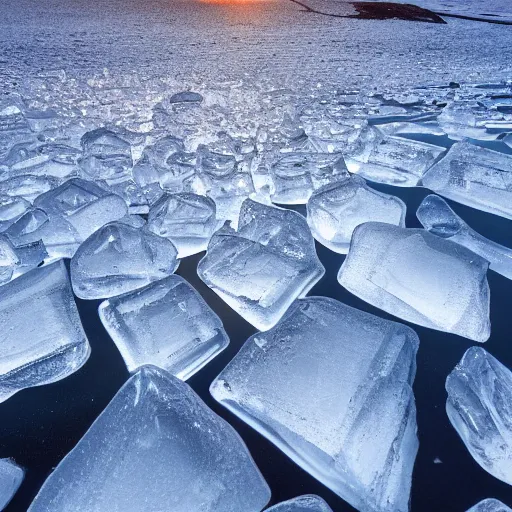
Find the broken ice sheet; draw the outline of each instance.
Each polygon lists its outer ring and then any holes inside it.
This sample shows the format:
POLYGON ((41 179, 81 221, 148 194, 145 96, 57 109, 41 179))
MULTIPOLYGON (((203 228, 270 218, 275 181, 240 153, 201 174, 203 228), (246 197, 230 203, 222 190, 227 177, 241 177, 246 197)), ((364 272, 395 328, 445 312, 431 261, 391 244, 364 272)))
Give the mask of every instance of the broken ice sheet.
POLYGON ((152 282, 163 278, 173 273, 178 268, 177 250, 169 240, 121 222, 113 222, 102 227, 87 239, 77 250, 70 263, 71 279, 74 292, 78 297, 85 299, 93 299, 106 298, 122 294, 142 287, 152 282))
POLYGON ((305 495, 280 503, 268 509, 267 512, 332 512, 332 510, 322 498, 314 495, 305 495))
POLYGON ((214 398, 270 440, 299 465, 361 512, 408 512, 411 474, 418 447, 414 398, 411 387, 416 370, 415 359, 419 341, 414 331, 406 326, 385 320, 324 297, 309 297, 295 302, 277 325, 267 332, 260 332, 249 338, 237 355, 214 381, 210 389, 214 398))
POLYGON ((31 271, 0 288, 0 367, 0 403, 22 389, 51 383, 64 378, 78 370, 87 360, 90 352, 89 345, 81 324, 64 263, 60 261, 31 271))
POLYGON ((245 319, 260 330, 268 329, 277 323, 291 303, 297 298, 305 295, 323 275, 325 271, 316 254, 313 238, 304 217, 296 212, 262 204, 248 199, 242 205, 237 231, 226 225, 214 234, 208 246, 207 253, 198 265, 198 275, 208 286, 245 319))
POLYGON ((231 426, 208 408, 189 386, 165 371, 152 366, 145 366, 129 379, 71 452, 61 462, 47 480, 29 508, 30 512, 123 512, 160 511, 185 512, 260 512, 271 497, 269 488, 259 472, 242 440, 231 426))
POLYGON ((216 206, 214 201, 207 197, 189 193, 180 193, 182 194, 164 195, 150 209, 147 228, 153 233, 171 240, 178 250, 178 257, 182 258, 205 250, 212 235, 219 225, 216 216, 216 206))
POLYGON ((448 394, 446 405, 448 417, 472 456, 479 465, 494 477, 512 485, 512 372, 481 347, 471 347, 445 381, 448 394))
POLYGON ((104 301, 99 308, 100 318, 107 331, 116 344, 128 368, 132 372, 144 364, 153 364, 166 370, 184 380, 189 378, 223 350, 229 344, 229 339, 218 316, 214 313, 197 291, 180 276, 172 275, 133 292, 104 301))
POLYGON ((2 511, 9 503, 23 481, 24 475, 24 470, 11 459, 5 458, 0 459, 0 511, 2 511))
POLYGON ((348 253, 352 233, 357 226, 365 222, 373 221, 384 222, 405 227, 406 204, 397 197, 379 192, 369 187, 363 178, 353 175, 343 180, 326 185, 313 192, 307 204, 307 221, 315 239, 330 249, 338 253, 348 253))
POLYGON ((512 509, 500 501, 495 499, 490 498, 482 501, 467 510, 467 512, 512 512, 512 509))
POLYGON ((341 154, 315 153, 291 153, 282 157, 269 168, 272 179, 273 189, 271 196, 273 202, 283 204, 305 204, 315 189, 339 179, 347 177, 348 173, 345 163, 341 154))
POLYGON ((373 127, 375 133, 371 137, 367 134, 368 140, 364 141, 358 149, 353 152, 348 152, 345 159, 349 171, 360 175, 366 179, 372 181, 396 186, 409 187, 417 186, 424 174, 446 150, 442 147, 401 137, 386 136, 373 127))
POLYGON ((461 142, 453 145, 445 156, 426 172, 422 181, 423 186, 449 199, 477 209, 512 219, 512 155, 502 153, 484 148, 465 142, 461 142))
POLYGON ((429 195, 423 200, 418 209, 416 214, 423 227, 433 234, 464 246, 485 259, 490 262, 490 268, 511 280, 512 278, 512 249, 506 247, 496 243, 484 237, 469 227, 464 220, 459 217, 441 197, 434 195, 429 195))
POLYGON ((475 341, 484 342, 490 337, 489 300, 489 288, 486 276, 488 262, 471 251, 453 242, 437 237, 422 229, 406 229, 382 223, 369 222, 358 226, 354 231, 349 252, 338 274, 339 283, 359 298, 402 319, 427 327, 460 335, 475 341))

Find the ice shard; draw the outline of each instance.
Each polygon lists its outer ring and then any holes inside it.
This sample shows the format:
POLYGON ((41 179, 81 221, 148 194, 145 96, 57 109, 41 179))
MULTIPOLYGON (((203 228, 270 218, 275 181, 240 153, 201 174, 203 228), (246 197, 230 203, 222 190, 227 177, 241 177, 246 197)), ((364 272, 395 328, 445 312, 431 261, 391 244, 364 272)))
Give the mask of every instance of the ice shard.
POLYGON ((466 511, 469 512, 512 512, 512 509, 500 501, 492 498, 488 498, 478 503, 466 511))
POLYGON ((429 195, 421 203, 416 214, 418 219, 424 227, 431 233, 442 238, 448 239, 469 249, 489 261, 491 269, 512 280, 512 249, 506 247, 496 243, 484 237, 469 227, 463 219, 459 217, 441 197, 434 195, 429 195))
POLYGON ((189 193, 165 195, 161 198, 151 207, 148 218, 148 230, 172 241, 178 251, 178 257, 182 258, 205 250, 212 235, 219 225, 216 216, 216 206, 214 201, 210 198, 189 193))
POLYGON ((512 485, 512 372, 481 347, 471 347, 445 381, 448 395, 446 406, 448 417, 472 456, 479 465, 494 477, 512 485))
POLYGON ((99 308, 100 318, 107 331, 116 344, 128 368, 132 372, 142 365, 151 364, 160 367, 185 380, 194 374, 225 348, 230 343, 220 318, 215 314, 196 290, 180 276, 172 275, 133 292, 104 301, 99 308))
POLYGON ((406 204, 397 197, 376 191, 369 187, 363 179, 355 174, 343 180, 326 185, 313 192, 307 204, 307 222, 316 240, 335 252, 344 254, 348 252, 353 231, 359 224, 372 221, 383 222, 405 227, 406 204))
POLYGON ((461 142, 453 145, 446 156, 429 169, 422 181, 423 186, 449 199, 477 209, 512 219, 512 155, 507 154, 480 147, 466 142, 461 142))
POLYGON ((21 197, 4 195, 0 195, 0 232, 4 231, 24 214, 30 207, 30 203, 21 197))
POLYGON ((209 243, 207 253, 198 265, 198 276, 229 305, 249 322, 261 330, 268 329, 277 323, 291 303, 297 298, 305 295, 324 274, 324 269, 316 254, 313 238, 304 218, 296 212, 262 204, 247 199, 242 205, 237 231, 226 225, 215 233, 209 243))
POLYGON ((418 336, 409 327, 379 318, 326 297, 309 297, 295 302, 277 325, 268 331, 258 333, 249 338, 237 355, 214 381, 210 389, 214 398, 266 437, 299 465, 361 512, 408 512, 411 475, 418 447, 414 397, 411 387, 416 371, 415 358, 418 346, 418 336))
POLYGON ((102 227, 87 239, 79 248, 71 260, 70 267, 73 290, 78 297, 85 299, 107 298, 129 292, 172 274, 176 269, 178 265, 176 248, 169 240, 121 222, 113 222, 102 227))
POLYGON ((267 512, 332 512, 332 510, 323 499, 315 495, 305 495, 280 503, 268 509, 267 512))
POLYGON ((20 486, 24 478, 24 470, 11 459, 4 458, 0 460, 0 511, 2 511, 9 503, 20 486))
POLYGON ((44 245, 41 241, 31 243, 19 246, 15 246, 7 236, 0 234, 0 285, 7 283, 12 279, 42 264, 45 259, 48 255, 44 245))
POLYGON ((4 401, 17 392, 25 388, 47 384, 63 379, 78 370, 86 361, 89 356, 90 348, 81 324, 64 263, 61 260, 50 265, 35 269, 0 288, 0 369, 0 402, 4 401))
POLYGON ((358 226, 354 231, 349 252, 338 274, 339 283, 355 295, 369 303, 404 320, 427 327, 460 335, 475 341, 484 342, 490 337, 489 300, 489 288, 486 276, 488 262, 471 251, 453 242, 438 237, 422 229, 406 229, 387 224, 370 222, 358 226))
POLYGON ((269 500, 270 491, 243 442, 234 429, 207 407, 188 385, 163 370, 147 365, 129 379, 71 452, 65 457, 46 481, 30 507, 29 512, 137 512, 145 511, 202 512, 260 512, 269 500))

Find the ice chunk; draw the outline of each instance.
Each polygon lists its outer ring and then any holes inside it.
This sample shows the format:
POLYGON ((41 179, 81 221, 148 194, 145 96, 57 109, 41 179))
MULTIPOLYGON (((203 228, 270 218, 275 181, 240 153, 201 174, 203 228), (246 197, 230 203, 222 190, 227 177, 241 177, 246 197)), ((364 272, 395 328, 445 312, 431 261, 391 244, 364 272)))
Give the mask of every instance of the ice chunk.
POLYGON ((17 392, 25 388, 47 384, 63 379, 76 371, 86 362, 90 351, 88 342, 82 327, 71 289, 65 265, 62 260, 49 265, 35 269, 0 288, 0 377, 0 402, 5 400, 17 392))
POLYGON ((33 141, 34 137, 30 130, 28 122, 17 104, 15 100, 10 104, 0 102, 0 156, 7 154, 10 149, 16 144, 33 141))
POLYGON ((466 247, 490 262, 490 268, 508 278, 512 280, 512 249, 506 247, 496 243, 484 237, 469 227, 464 220, 459 217, 441 197, 434 195, 428 195, 420 205, 417 211, 417 216, 422 225, 430 232, 440 237, 450 240, 466 247))
POLYGON ((0 195, 0 232, 4 231, 25 213, 30 207, 30 203, 21 197, 5 195, 0 195))
POLYGON ((150 210, 148 218, 148 228, 151 232, 171 240, 178 250, 178 257, 182 258, 205 250, 212 235, 218 226, 218 222, 216 218, 216 205, 212 199, 194 194, 188 193, 180 193, 182 194, 165 195, 156 202, 150 210))
POLYGON ((333 251, 340 253, 348 253, 352 233, 357 226, 365 222, 375 221, 388 223, 404 227, 405 223, 406 205, 398 197, 382 193, 374 190, 367 185, 364 179, 356 175, 352 175, 344 180, 323 186, 314 192, 307 203, 307 221, 315 239, 333 251))
POLYGON ((448 394, 446 408, 448 416, 470 453, 478 464, 493 476, 512 485, 512 372, 481 347, 471 347, 445 381, 448 394))
POLYGON ((418 336, 409 327, 379 318, 325 297, 309 297, 295 302, 280 322, 270 330, 250 337, 237 355, 213 383, 210 390, 214 398, 274 443, 298 464, 361 512, 407 512, 413 465, 418 447, 414 398, 411 387, 415 373, 415 357, 418 346, 418 336))
POLYGON ((304 495, 278 504, 268 509, 267 512, 332 512, 332 510, 323 499, 315 495, 304 495))
POLYGON ((82 242, 98 229, 108 223, 119 219, 125 216, 127 212, 126 205, 122 198, 103 189, 92 182, 81 179, 70 179, 58 187, 39 196, 34 202, 34 206, 44 210, 51 222, 54 217, 58 217, 70 223, 82 242))
POLYGON ((455 201, 481 210, 512 219, 512 156, 470 144, 466 142, 461 142, 453 145, 445 157, 435 164, 425 175, 422 182, 424 186, 441 195, 455 201))
POLYGON ((77 445, 61 462, 47 480, 29 508, 29 512, 123 512, 162 511, 183 512, 260 512, 270 498, 270 491, 243 442, 234 429, 207 407, 188 385, 163 370, 149 366, 141 369, 125 384, 77 445))
POLYGON ((188 379, 224 349, 229 344, 229 339, 218 316, 214 313, 195 289, 180 276, 172 275, 136 291, 104 301, 99 308, 101 321, 116 344, 128 368, 132 372, 144 364, 153 364, 166 370, 184 380, 188 379))
POLYGON ((424 174, 445 151, 443 147, 400 137, 385 136, 381 134, 368 142, 369 149, 363 147, 360 154, 348 154, 346 158, 348 170, 358 174, 368 180, 397 186, 408 187, 418 186, 424 174))
POLYGON ((467 512, 512 512, 512 509, 500 501, 495 499, 490 498, 482 501, 470 508, 467 512))
POLYGON ((0 511, 2 511, 9 503, 21 484, 24 478, 24 470, 11 459, 0 459, 0 511))
POLYGON ((303 153, 291 153, 279 159, 270 169, 274 189, 271 197, 273 202, 284 204, 305 204, 315 189, 334 181, 347 177, 348 173, 345 163, 341 154, 315 153, 311 154, 303 153))
POLYGON ((52 177, 46 176, 18 175, 0 182, 0 194, 12 197, 19 196, 32 203, 36 197, 58 186, 58 180, 52 177))
POLYGON ((0 284, 4 284, 8 282, 12 279, 40 265, 48 255, 44 245, 41 241, 38 241, 17 247, 13 244, 7 236, 0 235, 0 284))
POLYGON ((489 289, 486 277, 488 262, 464 247, 433 235, 422 229, 406 229, 387 224, 370 222, 360 225, 354 231, 349 252, 338 274, 339 283, 355 295, 376 307, 405 320, 438 330, 454 333, 476 341, 484 342, 490 337, 489 303, 489 289))
POLYGON ((131 291, 172 274, 178 266, 176 249, 170 241, 146 231, 133 227, 121 222, 116 222, 105 225, 88 238, 77 250, 70 263, 71 278, 75 294, 79 297, 85 299, 97 299, 110 297, 131 291))
POLYGON ((324 274, 324 269, 316 254, 313 238, 304 218, 296 212, 258 203, 249 199, 244 202, 241 209, 238 230, 225 226, 215 233, 209 243, 207 253, 198 266, 198 276, 229 305, 249 322, 261 330, 268 329, 277 323, 291 303, 297 298, 305 295, 324 274))

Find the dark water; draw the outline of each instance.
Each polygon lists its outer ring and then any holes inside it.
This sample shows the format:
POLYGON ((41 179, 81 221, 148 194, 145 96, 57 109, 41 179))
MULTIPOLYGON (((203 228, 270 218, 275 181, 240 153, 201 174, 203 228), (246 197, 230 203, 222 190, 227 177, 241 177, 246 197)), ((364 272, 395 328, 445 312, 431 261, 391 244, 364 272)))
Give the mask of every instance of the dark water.
MULTIPOLYGON (((25 480, 6 512, 24 512, 46 478, 63 457, 70 451, 129 376, 115 346, 103 328, 97 314, 98 301, 78 301, 79 312, 92 347, 92 357, 82 369, 67 379, 51 385, 22 391, 0 406, 0 457, 12 457, 27 469, 25 480)), ((449 422, 445 412, 445 378, 473 342, 454 335, 438 332, 413 325, 421 340, 418 356, 418 369, 414 387, 417 405, 420 447, 413 476, 412 497, 412 512, 465 511, 481 499, 493 496, 512 506, 512 487, 490 476, 473 460, 449 422), (442 463, 433 463, 437 457, 442 463)), ((200 281, 195 272, 200 254, 183 260, 178 272, 193 284, 222 319, 231 340, 230 346, 188 382, 210 407, 232 424, 242 436, 272 490, 272 504, 305 493, 314 493, 323 497, 336 512, 347 512, 354 509, 300 469, 269 442, 220 406, 209 396, 208 389, 211 382, 232 358, 246 339, 256 330, 234 312, 200 281)), ((512 282, 490 270, 492 336, 484 347, 507 366, 512 368, 511 303, 512 282)), ((325 275, 310 294, 328 296, 385 318, 395 319, 352 296, 337 283, 336 274, 344 258, 317 244, 318 255, 327 269, 325 275)), ((454 210, 474 228, 492 240, 512 247, 511 221, 450 202, 454 210)), ((424 188, 402 189, 373 185, 379 190, 399 196, 408 204, 407 223, 408 227, 419 227, 414 212, 427 192, 424 188)))

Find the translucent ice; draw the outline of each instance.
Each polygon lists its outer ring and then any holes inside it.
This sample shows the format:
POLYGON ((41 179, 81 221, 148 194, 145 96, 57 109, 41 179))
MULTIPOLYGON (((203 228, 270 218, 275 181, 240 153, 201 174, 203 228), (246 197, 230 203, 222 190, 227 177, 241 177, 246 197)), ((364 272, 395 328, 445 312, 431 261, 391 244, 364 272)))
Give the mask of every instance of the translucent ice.
POLYGON ((481 210, 512 219, 512 156, 470 144, 466 142, 461 142, 453 145, 446 156, 429 169, 423 178, 422 185, 439 194, 455 201, 481 210))
POLYGON ((482 348, 471 346, 446 380, 446 389, 448 393, 446 408, 448 416, 470 453, 479 465, 492 475, 505 482, 512 485, 512 372, 482 348))
POLYGON ((229 340, 221 321, 192 286, 180 276, 172 275, 133 292, 104 301, 99 308, 101 321, 119 349, 129 370, 133 371, 145 364, 154 364, 185 380, 199 370, 228 345, 229 340))
POLYGON ((148 228, 151 232, 171 240, 178 250, 178 257, 182 258, 205 250, 212 235, 218 226, 218 222, 216 218, 216 206, 214 201, 210 198, 189 193, 165 195, 161 198, 151 207, 148 218, 148 228))
POLYGON ((12 279, 40 265, 45 259, 48 256, 44 244, 39 241, 16 247, 7 236, 0 235, 0 284, 4 284, 8 282, 12 279))
POLYGON ((134 290, 172 274, 177 268, 177 250, 169 240, 120 222, 113 222, 102 227, 87 239, 79 248, 71 260, 70 267, 73 290, 78 297, 85 299, 107 298, 134 290))
POLYGON ((273 202, 284 204, 302 204, 306 203, 314 190, 322 186, 347 176, 348 172, 343 158, 340 154, 304 153, 291 153, 279 159, 270 169, 273 185, 273 191, 271 195, 273 202))
POLYGON ((0 232, 5 230, 26 212, 30 207, 30 203, 21 197, 2 195, 0 197, 0 232))
POLYGON ((267 512, 332 512, 332 510, 322 498, 314 495, 304 495, 278 504, 268 509, 267 512))
POLYGON ((4 459, 0 459, 0 511, 2 511, 9 503, 21 484, 24 477, 24 470, 20 467, 11 459, 4 459))
POLYGON ((366 179, 373 181, 397 186, 410 187, 417 186, 425 173, 445 150, 445 148, 405 138, 379 135, 375 140, 371 139, 367 144, 370 148, 363 147, 359 154, 347 156, 347 166, 349 171, 359 174, 366 179))
POLYGON ((249 322, 261 330, 269 329, 278 321, 292 302, 298 297, 305 295, 324 273, 324 269, 315 252, 314 241, 305 219, 296 212, 262 204, 246 199, 241 208, 238 230, 225 226, 215 233, 209 243, 207 253, 198 266, 198 276, 229 305, 249 322))
POLYGON ((307 220, 315 239, 333 251, 347 254, 353 230, 362 223, 372 221, 384 222, 404 227, 405 221, 406 205, 398 197, 382 193, 374 190, 367 185, 364 179, 356 175, 352 176, 340 181, 326 185, 313 192, 307 204, 307 220))
POLYGON ((512 512, 512 509, 500 501, 495 499, 490 498, 482 501, 467 510, 467 512, 512 512))
POLYGON ((482 236, 469 227, 450 207, 441 197, 434 195, 428 195, 420 205, 417 211, 417 217, 425 229, 437 236, 448 239, 466 247, 490 262, 490 268, 508 278, 512 280, 512 249, 506 247, 496 243, 482 236))
POLYGON ((242 440, 231 426, 211 411, 187 385, 163 370, 149 366, 141 369, 125 384, 77 445, 61 462, 47 480, 29 509, 30 512, 132 512, 150 511, 189 512, 260 512, 270 498, 270 492, 242 440))
POLYGON ((214 398, 274 443, 300 466, 362 512, 407 512, 413 465, 418 447, 414 398, 411 387, 415 372, 415 357, 419 341, 413 330, 400 324, 379 318, 325 297, 312 297, 296 301, 277 325, 270 330, 250 337, 237 355, 213 383, 210 390, 214 398))
POLYGON ((488 262, 464 247, 433 235, 422 229, 406 229, 387 224, 370 222, 360 225, 354 231, 349 252, 338 274, 338 280, 346 289, 367 302, 405 320, 438 330, 454 333, 476 341, 484 342, 490 337, 489 303, 489 289, 486 277, 488 262))
POLYGON ((4 401, 21 389, 51 383, 64 378, 76 371, 86 362, 90 352, 89 345, 82 327, 69 282, 66 269, 62 260, 50 265, 35 269, 0 288, 0 377, 0 401, 4 401))
POLYGON ((21 197, 30 202, 33 202, 36 197, 54 188, 58 185, 58 180, 52 177, 46 176, 18 175, 0 182, 0 194, 12 197, 16 196, 21 197))

